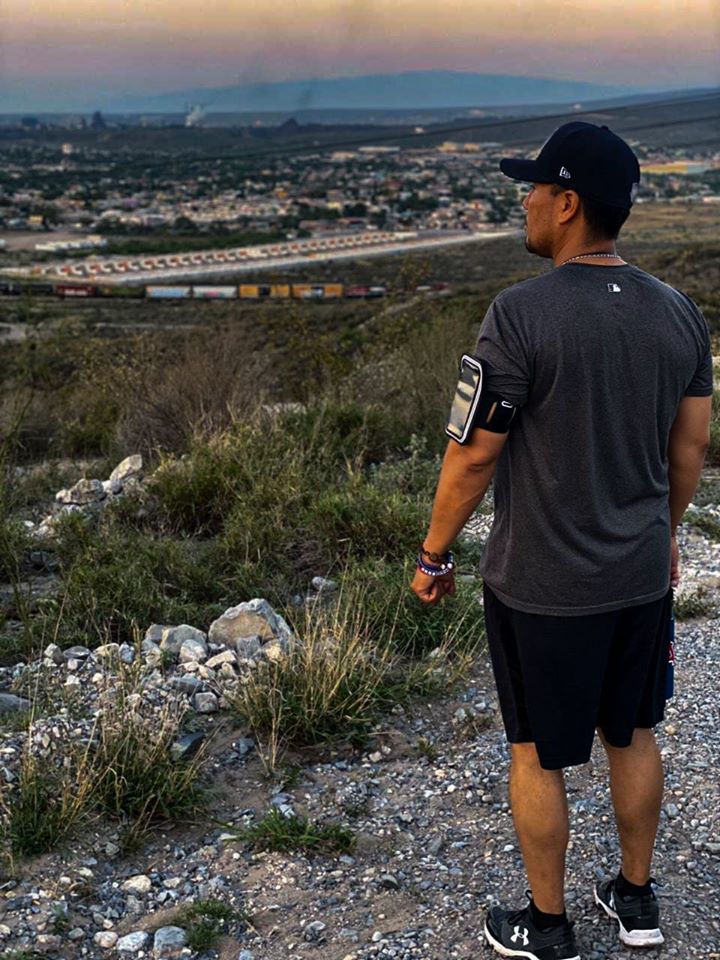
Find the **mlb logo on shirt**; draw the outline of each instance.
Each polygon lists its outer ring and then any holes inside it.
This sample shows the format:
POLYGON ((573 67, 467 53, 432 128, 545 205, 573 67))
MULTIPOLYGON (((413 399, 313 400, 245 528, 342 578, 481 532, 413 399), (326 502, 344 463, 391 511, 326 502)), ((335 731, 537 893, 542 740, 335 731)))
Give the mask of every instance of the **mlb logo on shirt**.
POLYGON ((621 293, 621 286, 616 283, 612 282, 607 284, 608 292, 613 293, 621 293))

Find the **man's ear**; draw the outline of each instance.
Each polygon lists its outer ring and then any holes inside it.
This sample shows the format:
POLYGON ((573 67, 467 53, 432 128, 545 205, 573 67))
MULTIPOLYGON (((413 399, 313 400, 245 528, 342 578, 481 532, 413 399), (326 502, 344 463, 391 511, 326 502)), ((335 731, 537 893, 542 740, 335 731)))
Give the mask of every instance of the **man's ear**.
POLYGON ((559 207, 558 219, 560 223, 564 224, 569 222, 577 216, 581 212, 582 206, 578 193, 572 190, 565 190, 558 195, 559 207))

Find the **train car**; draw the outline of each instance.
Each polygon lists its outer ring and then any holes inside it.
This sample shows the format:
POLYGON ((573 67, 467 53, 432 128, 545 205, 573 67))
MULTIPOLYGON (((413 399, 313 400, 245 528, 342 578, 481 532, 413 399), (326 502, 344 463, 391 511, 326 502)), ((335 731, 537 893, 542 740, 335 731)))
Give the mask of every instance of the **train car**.
POLYGON ((100 297, 120 299, 143 299, 145 296, 145 287, 141 285, 118 285, 106 284, 98 286, 98 294, 100 297))
POLYGON ((192 286, 147 286, 145 289, 146 298, 153 299, 190 299, 192 295, 192 286))
POLYGON ((328 283, 323 285, 324 289, 323 299, 327 300, 332 299, 338 299, 343 297, 344 289, 343 284, 335 283, 328 283))
POLYGON ((245 299, 261 299, 270 298, 272 295, 273 286, 265 284, 244 284, 239 286, 240 298, 245 299))
POLYGON ((93 284, 63 284, 54 284, 54 293, 63 298, 90 298, 98 296, 98 287, 93 284))
POLYGON ((359 285, 350 285, 345 288, 345 299, 361 299, 367 297, 370 289, 369 286, 359 285))
POLYGON ((273 299, 289 299, 291 296, 291 286, 288 284, 272 284, 270 288, 270 297, 273 299))
POLYGON ((235 286, 223 286, 193 285, 193 299, 221 299, 225 300, 230 299, 236 299, 238 296, 238 288, 235 286))
POLYGON ((312 299, 318 299, 318 294, 312 292, 317 289, 310 284, 292 284, 292 297, 295 299, 307 300, 312 299))

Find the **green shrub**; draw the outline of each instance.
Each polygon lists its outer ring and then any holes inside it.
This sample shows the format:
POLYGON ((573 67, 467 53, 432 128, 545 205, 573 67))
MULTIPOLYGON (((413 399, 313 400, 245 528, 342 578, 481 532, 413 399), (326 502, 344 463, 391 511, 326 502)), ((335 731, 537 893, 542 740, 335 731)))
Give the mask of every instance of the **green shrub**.
POLYGON ((247 921, 246 915, 220 900, 200 900, 182 907, 174 919, 174 923, 185 929, 187 938, 187 946, 196 952, 206 951, 213 948, 216 944, 219 937, 228 932, 230 924, 247 921))
POLYGON ((225 589, 218 566, 217 544, 151 537, 101 521, 97 525, 77 515, 68 515, 58 526, 57 552, 60 558, 61 589, 57 597, 44 601, 38 619, 38 630, 48 632, 57 627, 62 640, 85 643, 93 639, 98 643, 133 642, 135 630, 155 622, 178 623, 207 623, 226 609, 221 599, 225 589))
POLYGON ((238 832, 238 839, 248 841, 258 849, 281 851, 300 851, 308 853, 350 853, 355 848, 356 838, 351 829, 339 824, 320 825, 311 823, 308 818, 296 815, 286 816, 274 807, 256 824, 238 832))
POLYGON ((709 616, 713 612, 714 606, 705 587, 700 586, 691 590, 674 595, 674 613, 677 620, 686 620, 709 616))

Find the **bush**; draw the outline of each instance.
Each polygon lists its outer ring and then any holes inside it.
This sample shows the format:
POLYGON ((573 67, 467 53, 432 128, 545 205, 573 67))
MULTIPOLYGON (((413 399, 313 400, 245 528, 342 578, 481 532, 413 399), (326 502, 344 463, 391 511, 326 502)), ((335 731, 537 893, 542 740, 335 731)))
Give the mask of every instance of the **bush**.
POLYGON ((409 703, 415 696, 447 688, 463 675, 481 643, 481 612, 477 602, 465 592, 428 610, 410 591, 411 566, 379 565, 377 572, 369 566, 350 565, 342 577, 338 594, 328 602, 321 597, 294 617, 299 641, 278 661, 263 663, 227 700, 244 721, 248 722, 260 740, 266 741, 269 766, 274 769, 285 746, 328 742, 348 738, 362 740, 384 712, 398 703, 409 703), (433 654, 410 661, 407 656, 429 653, 433 654))
POLYGON ((680 591, 674 594, 674 616, 680 621, 709 616, 713 610, 713 605, 706 588, 701 586, 687 591, 680 591))
POLYGON ((136 630, 155 622, 178 623, 207 623, 225 610, 222 600, 226 587, 221 575, 216 544, 151 537, 113 524, 111 517, 102 517, 97 525, 77 515, 64 516, 58 527, 56 547, 60 560, 61 590, 57 596, 43 601, 36 625, 37 632, 51 634, 56 631, 64 642, 133 642, 136 630))
POLYGON ((239 832, 238 839, 246 840, 259 849, 279 851, 300 851, 308 853, 351 853, 355 846, 357 839, 350 829, 339 824, 320 825, 311 823, 308 818, 295 815, 286 816, 274 807, 258 823, 239 832))

